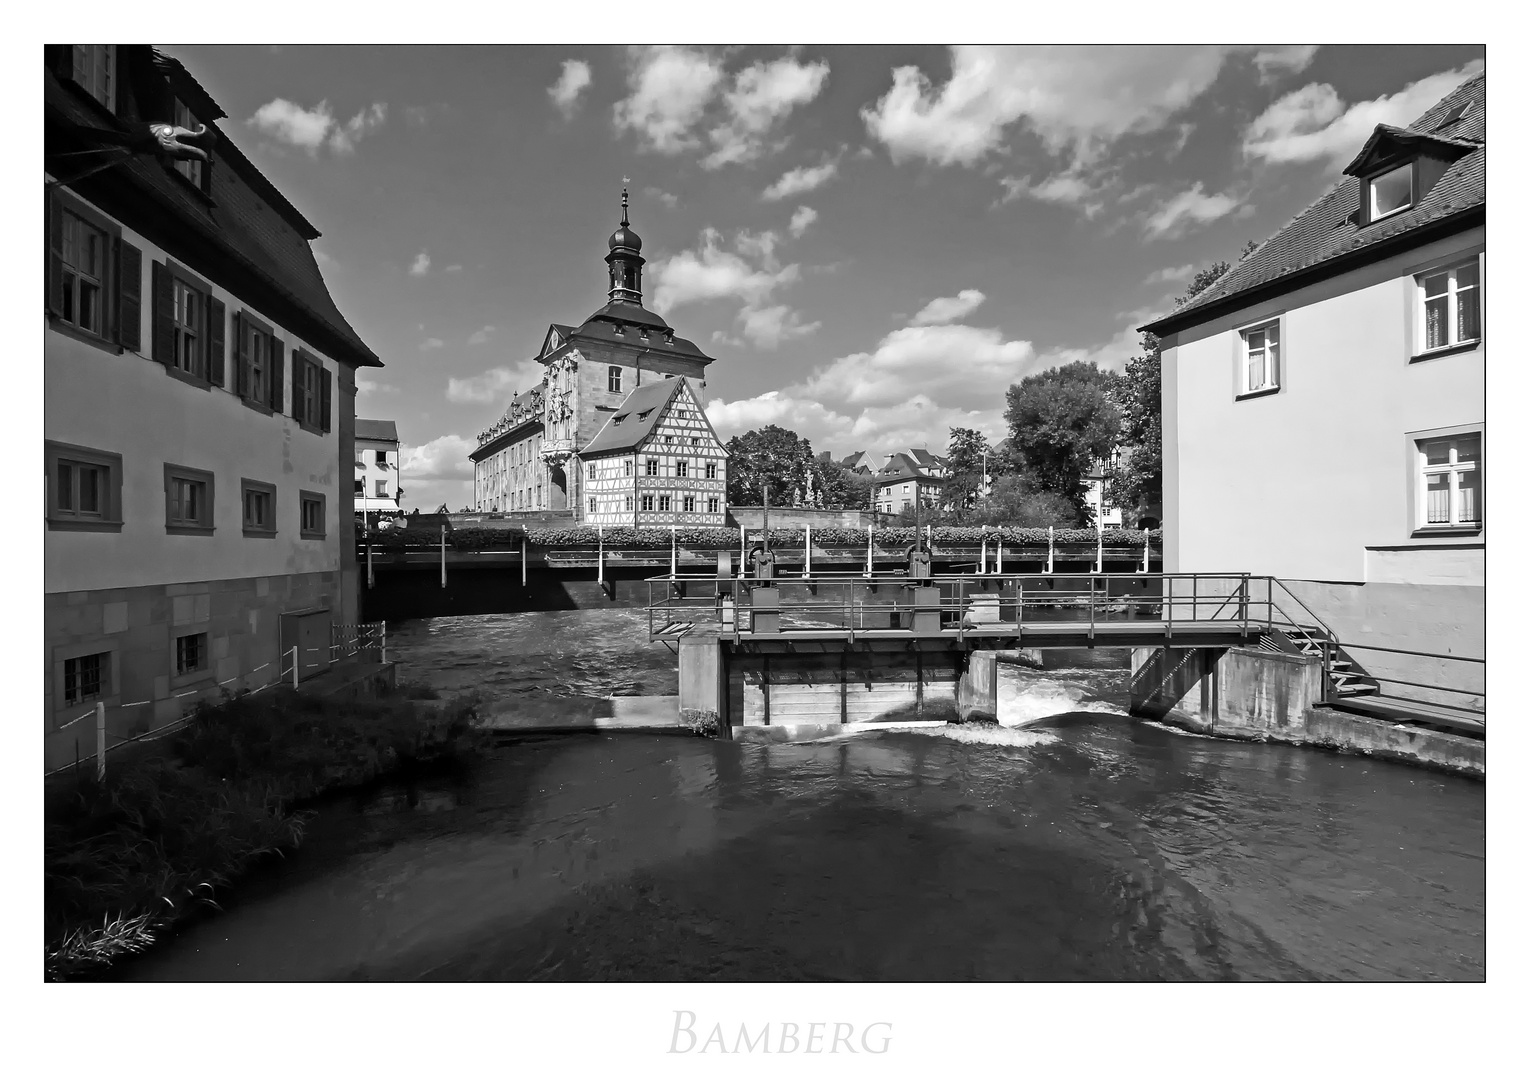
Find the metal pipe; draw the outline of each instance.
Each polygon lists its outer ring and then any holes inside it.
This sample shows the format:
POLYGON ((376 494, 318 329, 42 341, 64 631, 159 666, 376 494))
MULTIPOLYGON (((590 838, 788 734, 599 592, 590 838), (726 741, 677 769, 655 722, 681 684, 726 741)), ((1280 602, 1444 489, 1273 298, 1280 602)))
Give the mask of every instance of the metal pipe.
POLYGON ((96 754, 97 759, 96 770, 96 778, 98 782, 104 779, 106 767, 106 707, 104 701, 98 701, 95 708, 97 745, 96 754))
POLYGON ((446 529, 444 523, 441 527, 440 538, 441 574, 441 587, 445 588, 447 584, 447 576, 445 546, 445 541, 446 529))
POLYGON ((670 578, 671 582, 675 580, 677 571, 677 526, 673 523, 671 524, 672 540, 670 578))
POLYGON ((300 679, 299 668, 299 647, 295 644, 291 650, 293 664, 292 671, 292 684, 294 689, 298 688, 300 679))
POLYGON ((1049 525, 1048 530, 1049 534, 1047 564, 1046 572, 1049 576, 1054 573, 1055 539, 1055 526, 1049 525))
POLYGON ((873 533, 874 525, 868 522, 867 557, 865 576, 869 578, 873 577, 873 533))
POLYGON ((603 584, 604 580, 603 575, 603 557, 604 553, 603 538, 603 527, 598 525, 597 528, 598 550, 597 557, 597 582, 603 584))
POLYGON ((521 574, 523 587, 527 586, 527 564, 528 548, 526 536, 523 534, 521 545, 521 552, 522 556, 521 563, 521 574))

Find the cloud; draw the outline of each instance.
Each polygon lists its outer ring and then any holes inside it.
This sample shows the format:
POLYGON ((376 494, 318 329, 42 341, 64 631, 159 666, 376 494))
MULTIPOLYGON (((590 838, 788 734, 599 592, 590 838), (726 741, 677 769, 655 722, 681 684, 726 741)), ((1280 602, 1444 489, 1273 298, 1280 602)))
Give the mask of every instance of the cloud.
POLYGON ((938 89, 917 66, 895 68, 892 87, 861 115, 870 136, 884 144, 895 162, 917 158, 941 165, 974 165, 1001 147, 1007 129, 1023 118, 1052 154, 1070 151, 1076 163, 1095 159, 1112 141, 1128 134, 1155 130, 1208 89, 1219 73, 1228 50, 1218 46, 1145 47, 952 46, 950 79, 938 89))
POLYGON ((431 264, 431 260, 429 256, 425 251, 421 251, 414 259, 409 269, 410 276, 422 276, 427 273, 431 264))
POLYGON ((788 171, 762 192, 762 198, 767 201, 777 201, 814 190, 830 180, 837 174, 838 168, 837 160, 830 160, 818 166, 796 168, 788 171))
POLYGON ((1182 192, 1161 204, 1145 221, 1145 233, 1149 239, 1176 238, 1195 226, 1207 224, 1244 208, 1239 200, 1228 194, 1206 195, 1202 183, 1197 182, 1190 190, 1182 192))
POLYGON ((644 194, 662 203, 669 209, 674 209, 678 204, 679 199, 678 196, 658 188, 649 186, 644 189, 644 194))
POLYGON ((1294 74, 1303 71, 1311 62, 1319 48, 1316 44, 1264 47, 1255 53, 1252 59, 1259 72, 1260 83, 1267 84, 1275 82, 1284 74, 1294 74))
POLYGON ((443 348, 445 344, 443 340, 435 337, 429 337, 422 342, 420 346, 420 351, 432 351, 438 349, 443 348))
POLYGON ((440 480, 471 480, 473 476, 473 464, 468 456, 476 449, 476 441, 453 434, 447 434, 418 446, 402 445, 400 471, 405 482, 440 480))
POLYGON ((830 450, 836 457, 861 449, 919 446, 942 449, 948 444, 950 427, 968 427, 984 431, 994 442, 1003 437, 1005 429, 1001 408, 971 410, 939 405, 922 393, 895 405, 840 412, 816 400, 791 391, 772 391, 753 397, 731 402, 715 398, 706 408, 708 418, 723 439, 770 424, 781 425, 807 438, 817 451, 830 450))
POLYGON ((365 107, 348 121, 337 121, 327 102, 322 101, 310 110, 283 98, 276 98, 256 110, 246 123, 274 141, 300 148, 315 156, 326 143, 334 153, 351 153, 360 138, 386 121, 387 105, 380 102, 365 107))
POLYGON ((322 250, 316 247, 312 247, 311 250, 317 264, 322 268, 332 268, 338 266, 338 261, 333 256, 322 250))
POLYGON ((424 106, 411 105, 404 108, 405 123, 412 127, 423 127, 428 125, 431 117, 431 108, 424 106))
POLYGON ((700 162, 704 168, 715 169, 727 164, 749 162, 761 156, 765 148, 765 137, 795 109, 810 102, 818 95, 829 73, 829 66, 822 61, 803 64, 791 55, 766 63, 756 63, 735 74, 731 89, 722 94, 727 113, 726 121, 710 130, 708 137, 714 149, 700 162))
POLYGON ((1249 124, 1244 133, 1243 150, 1245 157, 1272 163, 1293 163, 1326 160, 1330 166, 1342 165, 1352 158, 1379 123, 1404 126, 1414 121, 1458 85, 1484 70, 1483 61, 1475 60, 1458 69, 1431 75, 1412 83, 1396 93, 1346 106, 1332 85, 1311 83, 1280 98, 1249 124))
POLYGON ((1018 178, 1006 176, 999 179, 1006 192, 999 202, 1006 203, 1022 196, 1044 202, 1078 207, 1089 219, 1095 217, 1103 208, 1103 203, 1099 198, 1105 187, 1104 182, 1092 182, 1080 172, 1071 170, 1053 175, 1038 183, 1032 183, 1029 176, 1018 178))
POLYGON ((491 325, 486 325, 479 330, 474 332, 468 339, 468 345, 481 345, 487 343, 491 334, 497 329, 491 325))
POLYGON ((460 264, 453 263, 444 267, 442 272, 450 274, 462 272, 461 271, 465 268, 460 264))
MULTIPOLYGON (((731 297, 752 304, 762 304, 780 286, 794 282, 801 276, 796 263, 779 269, 753 266, 740 252, 723 250, 721 233, 708 227, 702 233, 698 246, 654 262, 651 272, 655 282, 654 309, 662 314, 684 304, 731 297)), ((756 235, 739 233, 740 248, 769 262, 774 246, 774 233, 756 235)))
POLYGON ((1157 284, 1169 284, 1189 279, 1195 272, 1195 264, 1186 264, 1178 267, 1165 267, 1153 272, 1145 279, 1144 284, 1150 285, 1157 284))
POLYGON ((738 318, 742 324, 741 331, 744 337, 762 349, 773 350, 783 341, 810 335, 821 326, 821 322, 804 323, 799 314, 787 305, 776 305, 766 308, 755 308, 746 306, 739 314, 738 318))
POLYGON ((388 383, 377 381, 364 373, 358 373, 356 380, 357 395, 395 395, 400 392, 398 387, 388 383))
POLYGON ((874 350, 841 357, 812 373, 803 384, 808 397, 843 401, 852 405, 889 405, 914 397, 937 385, 944 400, 975 407, 992 400, 995 387, 1005 387, 1027 374, 1036 353, 1029 341, 1006 340, 999 330, 953 324, 903 327, 885 336, 874 350))
POLYGON ((818 219, 819 215, 817 211, 807 206, 799 206, 791 218, 789 228, 791 235, 795 238, 800 238, 809 226, 818 219))
POLYGON ((568 59, 563 61, 560 78, 546 91, 553 102, 566 119, 572 117, 577 108, 578 100, 581 94, 591 83, 591 70, 589 64, 581 60, 568 59))
POLYGON ((629 49, 628 95, 613 107, 613 122, 618 132, 633 131, 638 137, 640 147, 667 155, 677 154, 701 144, 691 129, 701 118, 724 76, 723 65, 699 49, 667 46, 637 46, 629 49))
POLYGON ((544 369, 533 359, 528 359, 511 366, 501 366, 489 369, 479 375, 467 378, 449 377, 446 396, 453 403, 487 403, 502 402, 508 405, 508 399, 518 392, 531 387, 541 380, 544 369))
POLYGON ((928 325, 955 322, 964 318, 982 304, 986 298, 984 293, 975 289, 960 290, 956 297, 940 297, 929 302, 911 319, 911 325, 928 325))

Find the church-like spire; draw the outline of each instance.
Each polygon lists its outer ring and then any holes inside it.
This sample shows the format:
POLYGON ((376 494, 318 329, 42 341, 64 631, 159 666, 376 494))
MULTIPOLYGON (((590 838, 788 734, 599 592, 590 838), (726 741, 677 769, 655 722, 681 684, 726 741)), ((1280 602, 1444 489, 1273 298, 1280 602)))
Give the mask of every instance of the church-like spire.
POLYGON ((628 302, 641 306, 642 302, 641 269, 645 261, 641 254, 642 239, 629 226, 628 213, 629 195, 625 176, 621 204, 622 208, 621 223, 609 240, 609 252, 606 258, 609 270, 609 300, 628 302))

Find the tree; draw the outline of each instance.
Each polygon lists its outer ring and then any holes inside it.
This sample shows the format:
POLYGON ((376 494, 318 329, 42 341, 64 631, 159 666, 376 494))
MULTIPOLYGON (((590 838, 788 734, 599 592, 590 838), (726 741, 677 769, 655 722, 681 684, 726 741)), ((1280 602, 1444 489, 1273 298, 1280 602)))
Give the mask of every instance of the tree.
MULTIPOLYGON (((1162 504, 1163 446, 1161 380, 1161 347, 1157 336, 1145 331, 1141 337, 1141 353, 1128 361, 1123 377, 1116 383, 1113 398, 1123 418, 1121 434, 1121 458, 1107 485, 1107 500, 1127 511, 1134 521, 1162 504)), ((1232 268, 1226 260, 1220 260, 1195 274, 1183 295, 1174 298, 1174 307, 1179 308, 1215 284, 1232 268)), ((1240 251, 1239 262, 1247 258, 1259 245, 1249 240, 1240 251)))
POLYGON ((1081 361, 1035 374, 1008 388, 1006 417, 1010 432, 1009 442, 1020 464, 1022 475, 1031 482, 1035 491, 1051 493, 1067 500, 1080 520, 1088 520, 1084 478, 1095 460, 1106 457, 1116 441, 1121 415, 1110 394, 1118 377, 1088 362, 1081 361))
POLYGON ((728 467, 727 498, 731 505, 760 506, 768 487, 772 506, 825 506, 839 489, 838 466, 815 457, 809 441, 775 424, 730 439, 725 448, 729 454, 728 467))
POLYGON ((1054 493, 1039 491, 1024 476, 1008 475, 993 480, 990 497, 974 512, 969 523, 1023 527, 1039 527, 1054 526, 1066 528, 1076 527, 1081 521, 1077 508, 1067 499, 1054 493))
POLYGON ((943 502, 959 521, 981 498, 985 456, 993 456, 986 435, 974 429, 952 428, 947 454, 949 468, 943 487, 943 502))

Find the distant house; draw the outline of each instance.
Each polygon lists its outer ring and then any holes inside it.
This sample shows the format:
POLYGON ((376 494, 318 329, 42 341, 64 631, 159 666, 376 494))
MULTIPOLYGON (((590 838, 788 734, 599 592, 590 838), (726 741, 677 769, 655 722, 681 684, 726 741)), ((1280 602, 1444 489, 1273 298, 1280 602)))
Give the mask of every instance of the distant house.
POLYGON ((1162 339, 1165 571, 1247 571, 1281 577, 1342 639, 1417 651, 1482 656, 1486 535, 1485 330, 1485 74, 1461 85, 1407 127, 1377 126, 1330 190, 1206 291, 1145 328, 1162 339))
POLYGON ((401 512, 400 498, 401 483, 399 439, 394 421, 357 418, 356 423, 355 450, 355 512, 401 512))
POLYGON ((874 475, 874 505, 877 510, 886 513, 899 513, 919 505, 928 507, 939 505, 947 469, 944 460, 926 452, 901 451, 890 455, 874 475))

